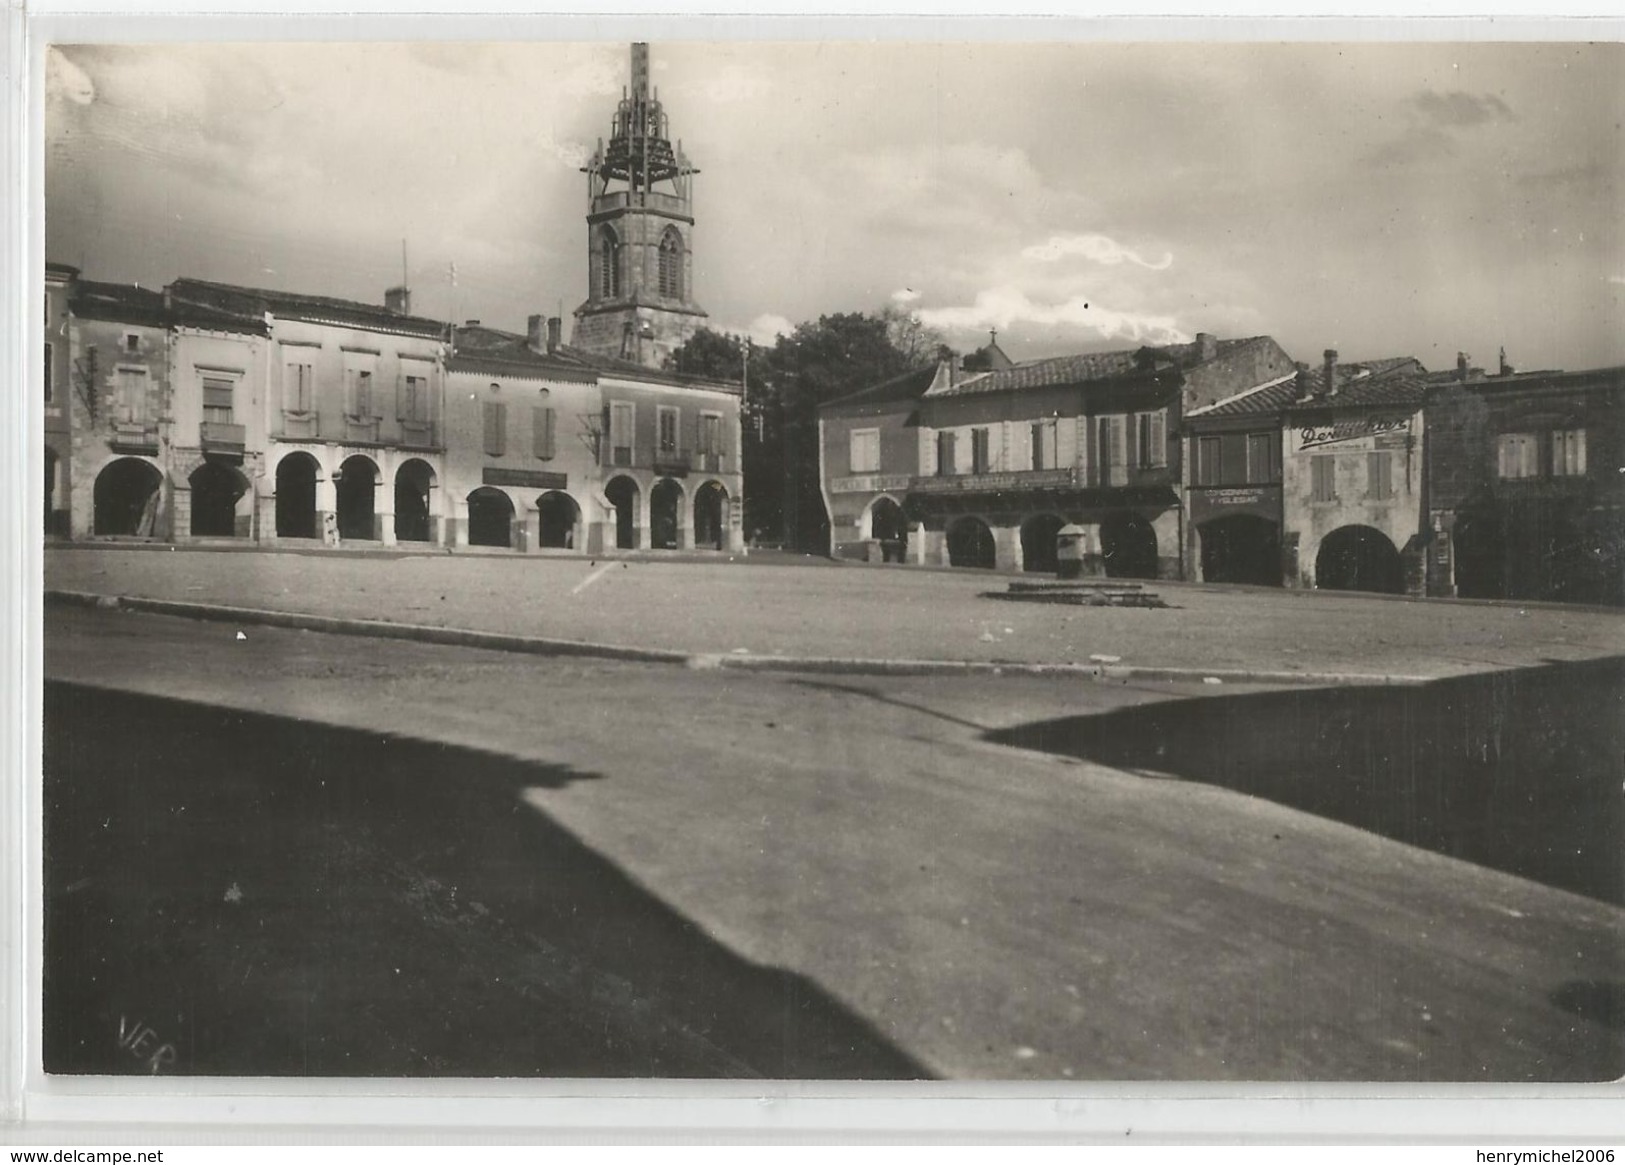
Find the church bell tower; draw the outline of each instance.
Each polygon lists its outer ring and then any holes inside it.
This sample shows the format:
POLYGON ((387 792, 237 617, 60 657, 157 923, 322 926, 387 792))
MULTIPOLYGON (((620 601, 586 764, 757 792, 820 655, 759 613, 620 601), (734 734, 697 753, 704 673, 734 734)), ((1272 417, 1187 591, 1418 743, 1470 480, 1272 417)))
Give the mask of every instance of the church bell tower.
POLYGON ((631 46, 631 84, 618 103, 608 144, 601 140, 584 172, 588 177, 588 297, 575 311, 572 346, 589 353, 620 358, 658 369, 702 325, 707 313, 694 301, 692 282, 692 178, 697 173, 683 153, 680 141, 674 147, 657 91, 650 92, 648 44, 638 43, 631 46))

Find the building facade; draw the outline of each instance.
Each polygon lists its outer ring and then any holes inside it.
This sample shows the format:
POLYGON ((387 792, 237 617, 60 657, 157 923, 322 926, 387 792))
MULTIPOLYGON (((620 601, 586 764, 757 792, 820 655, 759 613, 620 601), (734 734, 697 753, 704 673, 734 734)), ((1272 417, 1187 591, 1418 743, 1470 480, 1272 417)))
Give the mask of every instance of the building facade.
POLYGON ((262 541, 396 545, 399 541, 434 543, 447 518, 439 485, 444 479, 444 349, 447 325, 410 314, 406 290, 390 289, 384 307, 354 301, 182 279, 169 286, 173 302, 246 320, 263 319, 269 333, 264 400, 265 445, 261 459, 258 530, 262 541))
POLYGON ((910 531, 905 506, 914 479, 921 475, 920 400, 936 379, 937 367, 933 364, 824 405, 819 416, 820 474, 831 531, 831 552, 834 556, 880 562, 905 562, 910 531))
POLYGON ((631 85, 614 113, 610 140, 601 143, 584 171, 588 178, 588 297, 575 311, 571 347, 593 354, 660 369, 705 320, 706 314, 693 298, 693 176, 698 173, 671 138, 667 116, 649 81, 648 45, 634 44, 631 51, 631 85))
POLYGON ((595 372, 560 349, 558 319, 532 316, 525 336, 473 325, 456 328, 446 364, 446 489, 450 496, 446 545, 597 553, 603 546, 593 539, 607 521, 599 489, 597 430, 602 405, 595 372))
POLYGON ((1433 499, 1432 520, 1448 536, 1449 562, 1438 567, 1437 590, 1465 597, 1560 601, 1615 605, 1625 604, 1625 483, 1618 468, 1625 463, 1625 368, 1517 373, 1503 366, 1502 375, 1484 377, 1462 361, 1458 389, 1435 402, 1433 412, 1439 423, 1478 437, 1478 456, 1463 461, 1449 493, 1437 492, 1433 499))
POLYGON ((1430 529, 1423 480, 1427 375, 1419 362, 1409 357, 1340 364, 1336 351, 1326 351, 1320 375, 1303 378, 1304 394, 1287 407, 1282 446, 1283 569, 1290 586, 1425 595, 1430 529))
POLYGON ((69 293, 69 364, 65 406, 70 434, 69 530, 72 537, 167 541, 174 534, 173 482, 169 472, 170 414, 170 351, 168 319, 161 291, 81 279, 72 280, 69 293))
POLYGON ((630 362, 571 351, 595 371, 602 403, 597 435, 599 502, 604 518, 589 542, 606 550, 651 549, 743 551, 743 490, 740 385, 644 368, 630 362))

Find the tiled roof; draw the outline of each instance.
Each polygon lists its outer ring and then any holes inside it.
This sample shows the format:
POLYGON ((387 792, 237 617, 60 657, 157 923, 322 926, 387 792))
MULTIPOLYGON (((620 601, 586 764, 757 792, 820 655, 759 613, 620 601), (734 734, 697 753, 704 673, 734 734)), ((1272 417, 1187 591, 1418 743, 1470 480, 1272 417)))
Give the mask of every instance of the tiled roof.
POLYGON ((74 285, 71 301, 71 312, 80 318, 165 327, 168 323, 162 292, 131 285, 78 280, 74 285))
POLYGON ((525 375, 590 382, 596 378, 594 371, 562 347, 553 353, 537 352, 530 347, 526 336, 477 325, 454 328, 453 353, 447 358, 447 368, 452 371, 488 371, 513 375, 525 375))
POLYGON ((602 375, 608 375, 677 387, 693 387, 740 394, 741 386, 739 382, 711 378, 653 368, 639 363, 587 352, 567 345, 561 345, 557 351, 602 375))
POLYGON ((443 337, 446 324, 429 318, 397 314, 382 306, 330 297, 239 286, 192 279, 178 279, 169 286, 174 299, 240 316, 262 316, 267 311, 284 318, 386 331, 429 338, 443 337))
POLYGON ((1334 372, 1337 388, 1335 395, 1329 396, 1325 393, 1321 371, 1311 369, 1308 374, 1313 395, 1291 405, 1291 411, 1323 410, 1332 408, 1419 406, 1424 402, 1429 386, 1429 375, 1418 360, 1408 357, 1394 357, 1381 360, 1337 365, 1334 372))
POLYGON ((826 402, 820 407, 827 408, 874 403, 914 401, 923 396, 932 383, 936 373, 937 365, 931 364, 907 372, 884 382, 826 402))
POLYGON ((1296 392, 1295 377, 1290 375, 1281 381, 1253 387, 1207 406, 1184 414, 1188 419, 1253 415, 1278 415, 1294 402, 1296 392))
MULTIPOLYGON (((928 395, 935 397, 1001 392, 1085 383, 1120 378, 1165 368, 1190 368, 1202 363, 1199 342, 1062 356, 1023 362, 1008 368, 966 378, 952 386, 940 386, 928 395)), ((1264 337, 1216 341, 1216 355, 1220 357, 1264 337)))

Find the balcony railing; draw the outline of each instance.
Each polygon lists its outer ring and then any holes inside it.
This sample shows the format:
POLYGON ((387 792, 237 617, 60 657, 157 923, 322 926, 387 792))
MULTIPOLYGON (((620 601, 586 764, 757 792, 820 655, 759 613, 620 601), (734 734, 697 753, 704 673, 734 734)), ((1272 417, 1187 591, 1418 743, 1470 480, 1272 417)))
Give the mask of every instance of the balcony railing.
POLYGON ((146 453, 157 453, 159 441, 158 425, 154 422, 136 421, 115 421, 109 439, 109 446, 118 451, 146 453))
POLYGON ((400 446, 404 448, 423 449, 439 448, 433 421, 414 421, 400 420, 400 446))
POLYGON ((312 412, 284 411, 281 436, 296 440, 320 438, 320 429, 319 414, 312 412))
POLYGON ((656 191, 623 191, 601 194, 593 199, 592 210, 597 213, 629 207, 644 207, 682 215, 688 213, 683 201, 676 196, 656 191))
POLYGON ((653 455, 653 467, 656 472, 679 475, 685 475, 692 469, 690 452, 682 450, 656 450, 653 455))
POLYGON ((910 487, 912 491, 922 493, 984 492, 1054 488, 1078 488, 1082 483, 1078 469, 1071 467, 1051 469, 939 475, 913 477, 910 487))

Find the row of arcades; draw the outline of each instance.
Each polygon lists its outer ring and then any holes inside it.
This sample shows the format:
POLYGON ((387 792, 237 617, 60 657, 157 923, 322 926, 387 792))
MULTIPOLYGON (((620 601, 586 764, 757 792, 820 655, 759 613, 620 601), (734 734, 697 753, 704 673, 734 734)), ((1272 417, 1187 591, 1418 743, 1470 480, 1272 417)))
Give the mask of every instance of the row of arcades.
MULTIPOLYGON (((579 498, 565 489, 528 490, 510 486, 481 485, 447 498, 440 473, 425 458, 409 457, 386 469, 373 456, 352 453, 328 473, 313 454, 297 450, 281 456, 263 480, 273 488, 258 497, 247 466, 204 458, 185 473, 167 474, 154 458, 116 455, 95 472, 88 527, 78 532, 97 537, 166 540, 210 539, 283 540, 333 543, 564 550, 596 553, 606 549, 729 549, 733 503, 724 484, 712 478, 690 484, 665 476, 643 483, 631 474, 613 476, 605 485, 603 500, 579 498)), ((56 455, 47 452, 45 500, 47 516, 58 508, 56 455)))
MULTIPOLYGON (((1248 513, 1212 518, 1194 525, 1195 570, 1180 569, 1178 511, 1135 508, 1069 512, 1046 508, 1023 514, 965 513, 939 518, 910 516, 903 502, 884 493, 870 502, 859 525, 869 555, 877 560, 1055 574, 1058 539, 1062 526, 1079 525, 1086 531, 1086 572, 1109 578, 1146 579, 1189 577, 1196 581, 1278 586, 1296 573, 1297 539, 1283 540, 1280 522, 1248 513)), ((1382 531, 1364 524, 1347 524, 1332 531, 1309 548, 1316 587, 1327 589, 1403 594, 1415 572, 1406 562, 1406 553, 1382 531)))

